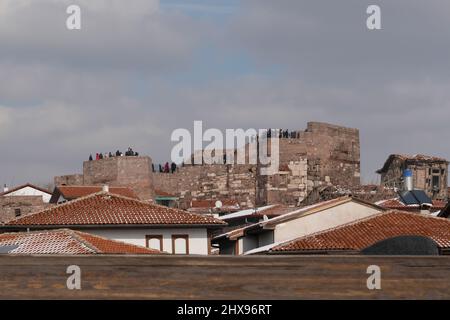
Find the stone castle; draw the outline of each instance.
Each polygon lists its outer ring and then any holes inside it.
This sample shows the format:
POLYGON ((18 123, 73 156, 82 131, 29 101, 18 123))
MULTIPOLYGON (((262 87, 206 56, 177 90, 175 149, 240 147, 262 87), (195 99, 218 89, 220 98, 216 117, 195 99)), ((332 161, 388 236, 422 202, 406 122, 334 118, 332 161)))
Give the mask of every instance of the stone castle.
POLYGON ((283 138, 279 140, 280 162, 279 171, 270 176, 260 175, 260 167, 256 165, 223 164, 201 165, 188 165, 180 167, 173 173, 153 172, 151 157, 116 157, 93 161, 86 161, 83 165, 83 174, 79 174, 55 177, 55 185, 97 185, 128 186, 142 199, 149 200, 154 198, 155 190, 166 192, 178 196, 180 208, 188 208, 192 200, 235 200, 244 208, 276 203, 291 205, 297 205, 312 191, 316 188, 327 185, 360 186, 360 143, 358 130, 324 123, 309 122, 306 130, 298 131, 295 138, 283 138))

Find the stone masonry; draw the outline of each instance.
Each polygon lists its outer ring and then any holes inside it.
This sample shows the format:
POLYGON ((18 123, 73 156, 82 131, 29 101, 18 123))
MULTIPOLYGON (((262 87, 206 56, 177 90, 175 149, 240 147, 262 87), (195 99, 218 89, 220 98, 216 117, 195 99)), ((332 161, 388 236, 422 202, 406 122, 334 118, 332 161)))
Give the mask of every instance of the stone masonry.
POLYGON ((278 172, 270 176, 261 175, 258 165, 232 165, 222 164, 186 166, 179 168, 175 174, 154 173, 153 183, 157 189, 176 194, 184 205, 191 200, 231 199, 239 201, 242 207, 280 203, 288 205, 298 205, 314 188, 326 185, 337 185, 360 186, 360 146, 358 130, 317 122, 310 122, 305 131, 299 131, 295 138, 280 138, 280 166, 278 172))
POLYGON ((51 205, 43 202, 42 196, 2 196, 0 199, 0 223, 4 223, 11 220, 16 218, 25 216, 29 214, 43 210, 51 205))
POLYGON ((446 201, 448 198, 448 161, 445 159, 437 157, 422 155, 417 155, 413 156, 394 154, 388 157, 383 167, 376 172, 381 175, 381 185, 390 188, 403 190, 403 174, 406 169, 410 169, 413 174, 413 188, 423 190, 434 200, 442 200, 446 201))
POLYGON ((154 192, 152 180, 152 162, 151 158, 147 156, 143 157, 127 156, 129 157, 115 157, 92 161, 85 161, 83 164, 83 174, 70 175, 55 177, 54 181, 56 185, 89 185, 87 186, 103 185, 127 187, 131 188, 140 199, 145 200, 149 200, 153 198, 154 192))
POLYGON ((280 166, 277 172, 269 176, 261 175, 260 165, 253 164, 239 165, 230 164, 196 165, 186 165, 178 168, 175 173, 167 173, 151 172, 152 160, 148 157, 116 157, 84 162, 83 174, 55 177, 55 185, 98 185, 123 186, 132 188, 139 197, 146 200, 153 198, 155 189, 177 195, 181 209, 189 207, 191 200, 221 200, 226 199, 238 201, 243 208, 278 203, 289 205, 298 205, 314 189, 322 186, 337 185, 360 186, 360 153, 359 130, 323 123, 309 122, 306 130, 298 131, 294 138, 280 138, 280 166))

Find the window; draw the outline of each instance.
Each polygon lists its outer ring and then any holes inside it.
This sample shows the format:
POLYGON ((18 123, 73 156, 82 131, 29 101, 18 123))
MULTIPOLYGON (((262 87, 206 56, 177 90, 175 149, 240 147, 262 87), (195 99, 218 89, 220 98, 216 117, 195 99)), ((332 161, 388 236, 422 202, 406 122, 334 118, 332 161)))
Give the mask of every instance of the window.
POLYGON ((432 186, 433 190, 439 190, 440 188, 440 177, 438 176, 433 176, 432 179, 432 186))
POLYGON ((15 211, 15 217, 20 217, 21 215, 21 209, 20 208, 16 208, 15 211))
POLYGON ((163 251, 163 236, 161 235, 147 235, 145 236, 146 240, 146 247, 149 248, 158 250, 163 251))
POLYGON ((187 235, 172 235, 172 253, 175 254, 189 254, 189 236, 187 235))

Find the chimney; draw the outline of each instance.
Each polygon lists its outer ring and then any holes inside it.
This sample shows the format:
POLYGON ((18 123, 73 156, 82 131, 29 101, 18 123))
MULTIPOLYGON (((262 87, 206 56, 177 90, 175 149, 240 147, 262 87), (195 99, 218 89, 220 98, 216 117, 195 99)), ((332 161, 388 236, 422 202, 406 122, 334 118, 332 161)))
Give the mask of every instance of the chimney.
POLYGON ((102 191, 105 192, 109 192, 109 186, 107 185, 103 185, 102 191))
POLYGON ((413 189, 413 174, 412 170, 408 169, 407 168, 404 172, 403 176, 404 178, 404 191, 412 191, 413 189))
POLYGON ((3 192, 8 192, 9 190, 9 189, 5 183, 4 185, 3 192))

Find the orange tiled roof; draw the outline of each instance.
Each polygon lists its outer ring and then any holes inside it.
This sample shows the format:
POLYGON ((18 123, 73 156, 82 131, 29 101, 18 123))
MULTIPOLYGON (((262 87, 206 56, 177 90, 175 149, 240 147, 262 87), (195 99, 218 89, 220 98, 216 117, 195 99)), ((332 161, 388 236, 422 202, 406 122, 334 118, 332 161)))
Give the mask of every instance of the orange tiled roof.
POLYGON ((318 251, 322 250, 326 251, 337 250, 354 250, 359 251, 372 245, 378 242, 392 237, 403 236, 421 236, 428 237, 435 241, 440 248, 450 248, 450 220, 442 218, 438 218, 426 215, 392 210, 387 212, 378 214, 352 223, 304 237, 299 238, 290 242, 278 245, 271 249, 271 251, 278 252, 303 251, 318 251))
POLYGON ((90 254, 163 254, 160 251, 108 239, 82 232, 65 229, 59 229, 55 230, 48 230, 36 232, 24 232, 0 234, 0 246, 18 246, 9 252, 12 254, 63 254, 67 255, 90 254))
POLYGON ((71 226, 96 225, 96 226, 113 225, 147 225, 168 226, 166 225, 219 226, 226 224, 220 220, 210 217, 187 212, 179 209, 171 208, 141 201, 105 192, 100 192, 75 200, 20 218, 9 221, 5 226, 71 226))
MULTIPOLYGON (((95 193, 102 191, 103 186, 59 186, 55 188, 60 191, 59 192, 65 199, 70 200, 76 199, 82 197, 95 193)), ((130 188, 124 187, 109 187, 109 192, 115 194, 137 199, 139 198, 135 194, 130 188)))
MULTIPOLYGON (((413 209, 418 209, 419 207, 418 205, 410 206, 407 205, 398 199, 390 199, 380 203, 379 205, 385 208, 394 209, 404 210, 413 209)), ((432 201, 433 207, 432 205, 431 209, 436 210, 441 210, 445 208, 447 204, 447 202, 439 200, 434 200, 432 201)))
POLYGON ((156 196, 165 197, 176 197, 176 195, 172 194, 169 193, 158 189, 155 189, 155 192, 156 196))

